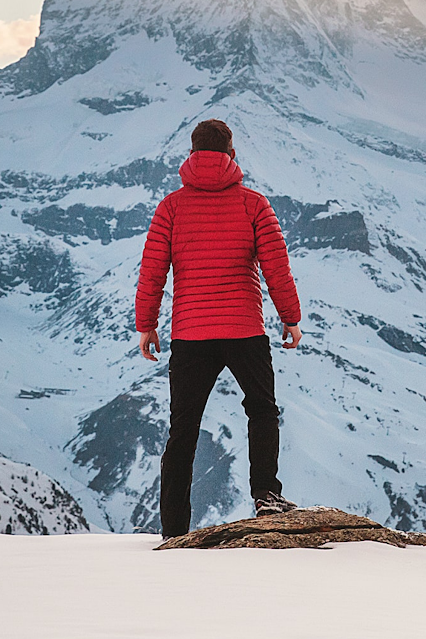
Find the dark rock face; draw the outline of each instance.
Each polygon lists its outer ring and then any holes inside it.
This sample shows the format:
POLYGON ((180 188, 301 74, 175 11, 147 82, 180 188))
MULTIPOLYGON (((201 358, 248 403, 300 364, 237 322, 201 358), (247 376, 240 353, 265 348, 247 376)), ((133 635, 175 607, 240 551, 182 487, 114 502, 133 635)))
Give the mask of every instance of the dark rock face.
POLYGON ((415 353, 426 356, 426 349, 421 342, 409 334, 372 316, 368 316, 363 314, 358 314, 358 320, 361 325, 366 325, 375 330, 378 336, 389 345, 397 350, 408 353, 415 353))
POLYGON ((138 447, 143 446, 143 456, 157 456, 161 454, 165 444, 167 427, 165 422, 158 418, 160 407, 155 398, 149 395, 136 397, 126 394, 122 394, 81 421, 79 434, 67 444, 74 455, 74 463, 83 466, 88 465, 98 472, 88 485, 91 489, 108 495, 124 484, 135 461, 138 447))
POLYGON ((33 240, 29 241, 3 236, 0 240, 0 297, 5 295, 25 282, 31 291, 50 294, 51 308, 65 303, 79 287, 79 274, 71 261, 70 255, 68 251, 57 252, 48 241, 38 242, 33 240))
POLYGON ((390 460, 387 459, 380 455, 373 455, 369 454, 368 457, 372 459, 378 463, 384 468, 389 468, 393 470, 398 473, 400 472, 398 467, 396 463, 394 461, 390 460))
MULTIPOLYGON (((8 479, 6 486, 0 486, 0 501, 3 507, 0 513, 0 534, 19 534, 46 535, 59 532, 67 534, 86 532, 90 530, 89 525, 83 514, 82 508, 75 500, 60 484, 28 465, 20 464, 11 464, 12 473, 8 479), (6 518, 5 511, 9 514, 6 518)), ((4 469, 8 463, 0 454, 0 462, 3 477, 4 469)))
POLYGON ((285 196, 275 196, 269 198, 272 205, 286 233, 286 241, 290 251, 300 248, 315 249, 330 247, 336 249, 356 250, 370 255, 370 246, 368 238, 368 232, 363 217, 359 211, 346 212, 342 210, 335 213, 328 213, 331 204, 331 200, 324 205, 314 204, 303 204, 285 196), (325 217, 320 215, 326 213, 325 217))
POLYGON ((30 211, 22 213, 22 221, 33 226, 37 230, 41 230, 50 235, 61 235, 66 241, 70 237, 85 236, 92 240, 100 239, 102 244, 107 244, 112 241, 141 234, 148 229, 152 213, 145 205, 140 203, 132 209, 123 211, 116 211, 109 207, 90 207, 83 204, 76 204, 65 209, 53 204, 37 211, 30 211))
POLYGON ((294 548, 301 547, 318 548, 327 543, 368 540, 391 544, 402 548, 408 544, 426 545, 426 534, 401 532, 386 528, 368 518, 350 514, 335 508, 317 506, 310 508, 298 508, 286 513, 245 520, 201 529, 170 540, 162 544, 158 549, 191 548, 240 548, 244 547, 257 548, 294 548))
POLYGON ((181 183, 180 179, 177 173, 177 169, 180 164, 180 159, 176 158, 170 166, 160 160, 154 161, 143 158, 135 160, 129 164, 110 171, 103 175, 98 176, 98 185, 104 185, 117 184, 125 188, 127 187, 143 185, 155 193, 160 190, 171 191, 180 187, 181 183))
POLYGON ((128 92, 117 96, 114 100, 98 97, 81 99, 80 103, 87 106, 91 109, 95 110, 103 115, 107 115, 117 113, 123 111, 127 111, 146 106, 153 100, 139 92, 128 92))
POLYGON ((89 189, 101 186, 110 186, 116 184, 124 188, 135 186, 144 186, 155 194, 160 190, 172 190, 181 186, 180 180, 176 169, 181 160, 177 158, 171 167, 160 160, 154 161, 141 158, 133 161, 128 165, 122 166, 102 174, 88 173, 82 173, 75 177, 65 176, 59 180, 44 174, 34 173, 30 174, 11 171, 1 171, 0 176, 0 199, 17 198, 23 201, 38 201, 42 202, 59 200, 69 192, 78 188, 89 189))
POLYGON ((394 487, 390 481, 384 481, 383 488, 385 493, 389 500, 391 511, 390 515, 385 523, 394 525, 397 530, 408 531, 414 529, 420 522, 425 530, 426 528, 426 520, 422 518, 423 507, 426 502, 426 487, 415 483, 415 488, 417 492, 411 502, 407 501, 407 496, 401 488, 394 487))
POLYGON ((405 266, 406 270, 417 289, 423 292, 424 284, 426 280, 426 260, 414 247, 408 246, 403 247, 400 244, 404 239, 393 230, 389 229, 383 229, 383 235, 382 244, 392 256, 405 266))
POLYGON ((99 142, 103 142, 101 141, 106 138, 111 136, 111 134, 106 132, 100 132, 84 131, 80 134, 84 137, 88 137, 99 142))
POLYGON ((157 201, 161 193, 167 192, 180 188, 181 184, 177 169, 181 162, 182 158, 175 158, 169 165, 160 160, 153 161, 143 158, 139 158, 126 165, 112 169, 104 173, 81 173, 75 177, 65 175, 60 180, 45 174, 18 172, 6 170, 0 173, 0 199, 18 199, 25 202, 38 201, 42 203, 58 201, 71 191, 77 189, 91 189, 95 187, 110 186, 116 184, 124 188, 136 186, 144 186, 147 190, 151 190, 157 201))

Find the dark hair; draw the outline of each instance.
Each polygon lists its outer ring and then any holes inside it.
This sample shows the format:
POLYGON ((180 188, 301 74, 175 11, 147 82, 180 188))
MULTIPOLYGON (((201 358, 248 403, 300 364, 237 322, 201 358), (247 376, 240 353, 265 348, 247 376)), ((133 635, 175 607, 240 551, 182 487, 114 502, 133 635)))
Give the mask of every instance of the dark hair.
POLYGON ((198 124, 192 133, 191 138, 193 151, 200 151, 205 150, 222 152, 230 154, 233 147, 232 142, 232 132, 226 124, 222 121, 214 119, 209 119, 198 124))

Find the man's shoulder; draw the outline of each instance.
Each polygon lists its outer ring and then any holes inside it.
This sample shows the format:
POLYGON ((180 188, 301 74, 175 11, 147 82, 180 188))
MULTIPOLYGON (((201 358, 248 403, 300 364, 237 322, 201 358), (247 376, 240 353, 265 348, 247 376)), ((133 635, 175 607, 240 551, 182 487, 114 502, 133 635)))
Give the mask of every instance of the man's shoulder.
POLYGON ((246 201, 257 209, 266 207, 271 205, 264 194, 260 192, 243 185, 238 185, 246 201))
POLYGON ((173 217, 175 210, 176 206, 183 191, 185 187, 181 187, 165 196, 158 204, 158 208, 162 209, 166 209, 169 214, 173 217))
POLYGON ((175 203, 179 198, 185 187, 184 188, 183 186, 178 189, 170 193, 164 197, 160 204, 170 205, 175 203))

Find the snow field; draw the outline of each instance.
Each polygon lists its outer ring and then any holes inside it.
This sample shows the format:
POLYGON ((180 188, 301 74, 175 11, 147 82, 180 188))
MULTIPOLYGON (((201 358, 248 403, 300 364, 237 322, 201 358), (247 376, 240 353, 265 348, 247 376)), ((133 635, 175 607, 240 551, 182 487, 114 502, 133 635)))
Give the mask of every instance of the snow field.
POLYGON ((357 542, 330 546, 322 550, 304 549, 276 550, 259 549, 197 550, 186 549, 151 552, 160 542, 159 535, 111 535, 20 537, 0 536, 2 579, 0 583, 0 607, 3 639, 132 639, 173 639, 183 637, 187 639, 254 639, 261 636, 285 637, 289 639, 399 639, 403 637, 423 637, 426 632, 426 620, 423 613, 423 588, 426 571, 426 547, 396 548, 374 542, 357 542))

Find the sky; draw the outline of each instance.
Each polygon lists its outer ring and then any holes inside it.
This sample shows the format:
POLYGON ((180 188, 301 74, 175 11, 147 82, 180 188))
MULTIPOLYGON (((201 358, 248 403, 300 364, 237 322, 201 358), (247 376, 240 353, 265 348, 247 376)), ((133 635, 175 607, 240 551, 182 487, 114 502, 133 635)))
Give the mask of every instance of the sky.
POLYGON ((38 34, 40 19, 40 14, 43 0, 0 0, 0 68, 4 67, 20 59, 34 43, 35 38, 38 34))

